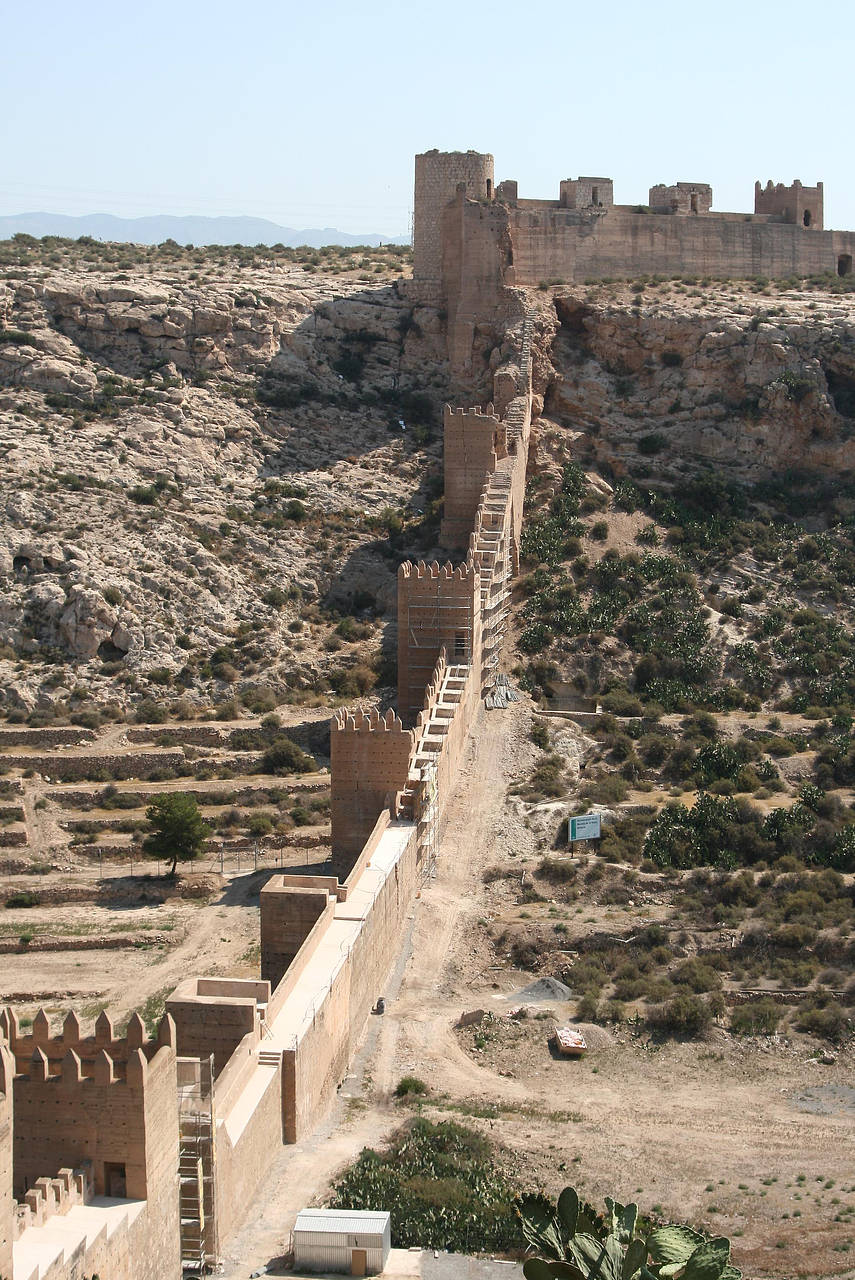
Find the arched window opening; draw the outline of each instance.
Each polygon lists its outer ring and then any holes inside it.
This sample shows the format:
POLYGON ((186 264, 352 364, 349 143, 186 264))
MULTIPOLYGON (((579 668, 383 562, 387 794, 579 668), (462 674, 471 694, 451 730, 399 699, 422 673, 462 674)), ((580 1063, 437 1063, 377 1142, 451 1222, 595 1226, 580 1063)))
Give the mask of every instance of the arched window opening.
POLYGON ((811 215, 810 210, 806 209, 803 215, 803 225, 808 228, 811 224, 812 219, 811 215))

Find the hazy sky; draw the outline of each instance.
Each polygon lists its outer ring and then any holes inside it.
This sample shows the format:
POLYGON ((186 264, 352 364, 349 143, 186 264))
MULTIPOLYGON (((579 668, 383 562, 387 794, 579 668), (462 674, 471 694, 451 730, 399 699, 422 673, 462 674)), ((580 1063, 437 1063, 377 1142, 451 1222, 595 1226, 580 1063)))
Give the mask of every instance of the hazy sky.
POLYGON ((614 177, 617 202, 643 202, 653 182, 709 181, 719 209, 751 210, 754 180, 826 182, 826 226, 855 229, 855 170, 849 133, 855 13, 847 0, 717 0, 704 5, 692 0, 517 0, 438 0, 420 5, 328 2, 186 0, 44 0, 38 5, 5 5, 0 13, 3 104, 0 131, 0 214, 40 210, 66 212, 254 214, 296 227, 333 226, 345 231, 407 234, 412 200, 413 154, 432 147, 493 152, 497 179, 516 178, 525 197, 557 197, 559 179, 582 173, 614 177))

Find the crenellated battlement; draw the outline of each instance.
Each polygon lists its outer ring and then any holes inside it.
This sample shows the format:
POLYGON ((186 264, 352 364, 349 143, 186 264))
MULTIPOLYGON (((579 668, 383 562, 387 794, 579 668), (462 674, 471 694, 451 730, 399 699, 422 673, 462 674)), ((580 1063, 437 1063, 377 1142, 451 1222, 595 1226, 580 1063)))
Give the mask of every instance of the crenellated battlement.
POLYGON ((125 1036, 117 1038, 110 1016, 103 1010, 96 1020, 92 1034, 84 1035, 77 1015, 72 1010, 67 1014, 58 1035, 52 1031, 50 1020, 42 1008, 36 1014, 29 1033, 22 1034, 16 1012, 8 1006, 0 1010, 0 1036, 4 1037, 14 1057, 18 1072, 28 1074, 30 1064, 38 1052, 48 1065, 48 1075, 58 1075, 70 1051, 79 1060, 84 1078, 92 1075, 96 1064, 106 1056, 112 1064, 117 1078, 122 1077, 133 1055, 139 1050, 146 1061, 152 1060, 162 1046, 175 1049, 175 1027, 167 1014, 161 1019, 156 1037, 150 1040, 141 1017, 135 1012, 129 1020, 125 1036))
POLYGON ((428 563, 421 561, 416 563, 409 561, 403 563, 399 566, 398 575, 399 581, 440 580, 447 582, 453 580, 464 582, 472 577, 472 568, 464 562, 455 566, 449 561, 442 565, 435 560, 428 563))
POLYGON ((41 1177, 25 1192, 21 1201, 15 1203, 14 1239, 18 1239, 27 1228, 45 1226, 53 1216, 65 1216, 77 1205, 89 1205, 94 1197, 94 1181, 91 1161, 84 1161, 79 1169, 61 1168, 55 1177, 41 1177))
POLYGON ((334 714, 332 728, 334 732, 346 734, 383 733, 395 732, 410 735, 410 730, 405 729, 400 719, 391 708, 383 715, 375 708, 368 711, 358 711, 351 712, 341 709, 334 714))
POLYGON ((117 1061, 102 1048, 91 1062, 84 1063, 74 1049, 68 1049, 62 1058, 58 1070, 54 1069, 46 1053, 36 1046, 24 1070, 19 1068, 15 1076, 15 1088, 19 1089, 29 1084, 54 1084, 66 1088, 78 1085, 109 1086, 114 1085, 132 1090, 143 1090, 149 1070, 149 1059, 141 1047, 133 1050, 124 1061, 117 1061))
POLYGON ((495 411, 494 405, 491 401, 486 406, 460 407, 454 407, 449 404, 444 405, 444 420, 455 418, 467 419, 473 423, 482 423, 486 425, 490 425, 495 429, 501 428, 501 421, 495 411))

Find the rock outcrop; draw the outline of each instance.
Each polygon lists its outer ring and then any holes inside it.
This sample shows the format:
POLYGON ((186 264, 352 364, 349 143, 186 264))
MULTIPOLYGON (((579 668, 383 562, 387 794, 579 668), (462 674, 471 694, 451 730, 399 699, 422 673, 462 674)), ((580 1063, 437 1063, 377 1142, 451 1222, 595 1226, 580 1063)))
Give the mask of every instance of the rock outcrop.
POLYGON ((438 432, 406 423, 419 396, 420 418, 439 422, 446 391, 442 319, 435 310, 413 308, 392 285, 377 287, 293 268, 224 269, 212 284, 196 282, 181 265, 124 282, 101 270, 16 271, 0 288, 0 682, 10 707, 52 706, 73 688, 94 702, 131 703, 144 694, 218 701, 249 684, 312 689, 331 671, 359 662, 360 646, 332 635, 337 617, 323 606, 364 613, 361 631, 375 654, 382 636, 382 615, 395 607, 394 567, 377 544, 377 516, 387 510, 421 513, 423 476, 438 459, 438 432))
POLYGON ((715 285, 695 300, 686 289, 667 284, 635 294, 626 286, 582 288, 555 297, 559 329, 549 352, 552 374, 547 376, 546 411, 563 425, 584 434, 591 451, 619 474, 654 454, 657 478, 674 479, 703 465, 724 465, 733 478, 758 479, 796 469, 832 474, 855 467, 855 303, 851 295, 833 296, 794 290, 777 295, 774 302, 737 286, 715 285))

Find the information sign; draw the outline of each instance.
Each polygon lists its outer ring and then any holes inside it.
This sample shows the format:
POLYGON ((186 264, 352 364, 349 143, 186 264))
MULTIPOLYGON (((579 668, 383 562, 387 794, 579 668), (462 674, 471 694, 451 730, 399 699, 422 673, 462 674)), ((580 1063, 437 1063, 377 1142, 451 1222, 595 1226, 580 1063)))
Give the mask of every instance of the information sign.
POLYGON ((591 839, 599 839, 601 835, 601 815, 596 812, 575 817, 571 817, 568 821, 570 842, 591 839))

